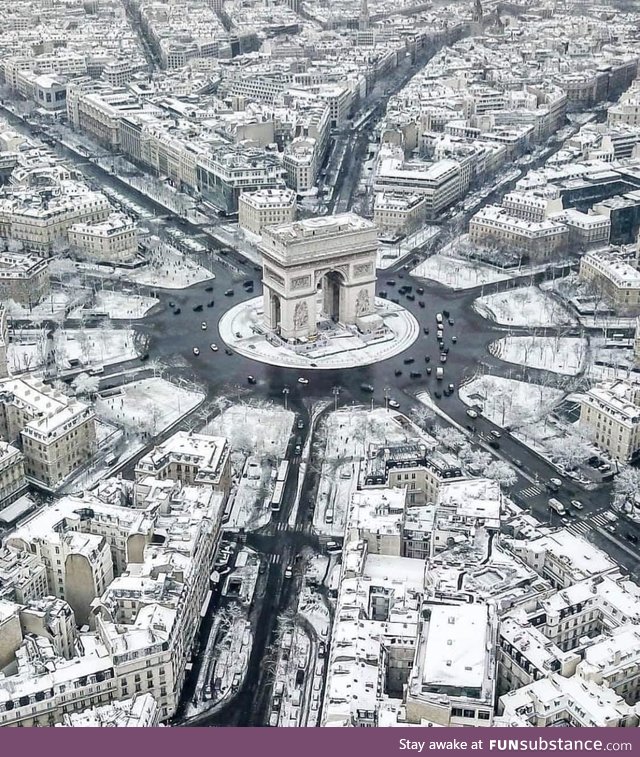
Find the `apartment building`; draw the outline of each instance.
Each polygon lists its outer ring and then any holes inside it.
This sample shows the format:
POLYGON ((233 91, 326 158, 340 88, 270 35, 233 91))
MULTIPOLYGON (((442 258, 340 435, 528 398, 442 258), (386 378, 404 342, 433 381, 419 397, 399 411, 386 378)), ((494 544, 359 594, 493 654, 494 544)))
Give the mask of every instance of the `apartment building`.
POLYGON ((83 223, 75 224, 69 227, 68 234, 69 243, 79 255, 91 261, 117 264, 133 260, 138 252, 138 235, 136 223, 122 213, 112 213, 106 220, 95 224, 83 223))
POLYGON ((18 379, 5 379, 0 382, 0 435, 11 441, 21 437, 24 460, 24 470, 28 481, 45 490, 54 491, 72 474, 91 459, 95 451, 96 440, 93 408, 84 403, 67 397, 58 391, 36 379, 26 377, 18 379))
POLYGON ((33 255, 5 252, 0 254, 0 299, 5 300, 11 300, 28 308, 37 305, 50 290, 48 266, 46 261, 33 255))
POLYGON ((374 207, 374 215, 373 220, 381 235, 393 236, 409 234, 422 224, 426 215, 426 197, 417 194, 411 195, 400 195, 389 192, 379 192, 375 194, 374 207))
POLYGON ((12 445, 4 441, 0 440, 0 511, 20 497, 25 491, 27 487, 27 482, 25 477, 24 458, 21 451, 12 445))
POLYGON ((505 208, 498 206, 487 206, 476 213, 469 222, 469 237, 472 242, 481 245, 497 246, 518 250, 537 260, 546 259, 567 247, 569 235, 567 227, 563 224, 553 220, 529 221, 511 215, 505 208))
POLYGON ((582 280, 593 283, 594 287, 602 293, 610 301, 616 312, 622 315, 636 315, 640 313, 640 272, 630 262, 619 255, 602 251, 590 253, 581 258, 579 275, 582 280))
POLYGON ((117 727, 132 728, 136 727, 151 728, 159 726, 160 710, 154 697, 146 692, 132 698, 121 701, 115 701, 108 704, 93 707, 89 707, 81 712, 65 714, 61 723, 57 723, 55 727, 71 727, 90 728, 117 727))
POLYGON ((580 396, 580 414, 579 427, 591 436, 596 444, 614 459, 622 463, 627 463, 635 458, 640 448, 640 386, 623 380, 617 380, 596 385, 580 396))
POLYGON ((8 362, 7 349, 9 342, 7 313, 3 303, 0 301, 0 378, 5 378, 8 374, 8 362))
POLYGON ((218 491, 228 494, 231 480, 230 449, 225 438, 179 431, 141 458, 136 466, 135 475, 137 482, 150 475, 161 480, 170 479, 186 484, 208 484, 218 491))
POLYGON ((290 189, 266 189, 253 192, 244 192, 240 195, 238 204, 239 208, 239 225, 243 230, 259 236, 264 226, 293 222, 296 218, 296 192, 290 189))
POLYGON ((49 595, 46 567, 35 554, 3 545, 0 549, 0 598, 5 599, 21 604, 25 604, 32 600, 40 599, 49 595))
POLYGON ((316 179, 319 168, 319 162, 318 147, 315 139, 308 137, 300 137, 293 140, 286 148, 283 159, 283 164, 286 171, 287 184, 299 195, 307 194, 316 187, 316 179))

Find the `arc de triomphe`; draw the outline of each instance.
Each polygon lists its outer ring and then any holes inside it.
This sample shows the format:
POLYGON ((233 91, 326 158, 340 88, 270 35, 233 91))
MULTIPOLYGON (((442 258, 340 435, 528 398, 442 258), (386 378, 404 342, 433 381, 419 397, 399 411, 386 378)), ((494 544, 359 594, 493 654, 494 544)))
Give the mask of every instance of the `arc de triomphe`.
POLYGON ((359 319, 374 314, 376 271, 377 233, 373 223, 352 213, 346 213, 333 216, 315 218, 264 228, 260 247, 263 258, 264 315, 267 327, 288 341, 312 338, 316 335, 318 321, 324 318, 344 324, 359 325, 359 319))

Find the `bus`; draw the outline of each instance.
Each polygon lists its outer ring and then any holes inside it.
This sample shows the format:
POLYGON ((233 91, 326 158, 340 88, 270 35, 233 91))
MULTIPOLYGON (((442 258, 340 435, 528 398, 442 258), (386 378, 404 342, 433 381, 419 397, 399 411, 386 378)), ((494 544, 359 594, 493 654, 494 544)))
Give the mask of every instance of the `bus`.
POLYGON ((278 482, 285 482, 288 474, 289 466, 289 461, 283 460, 280 464, 278 470, 276 480, 278 482))
POLYGON ((558 500, 554 498, 550 498, 548 502, 550 508, 561 516, 566 514, 566 510, 563 504, 558 500))
POLYGON ((276 512, 280 510, 282 504, 285 482, 283 481, 276 481, 274 491, 271 500, 271 507, 272 511, 276 512))

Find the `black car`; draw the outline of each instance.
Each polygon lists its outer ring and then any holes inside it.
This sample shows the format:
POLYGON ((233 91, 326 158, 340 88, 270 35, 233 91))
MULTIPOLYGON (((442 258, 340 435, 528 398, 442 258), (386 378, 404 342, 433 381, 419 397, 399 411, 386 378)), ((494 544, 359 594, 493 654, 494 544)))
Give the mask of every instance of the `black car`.
POLYGON ((363 392, 372 393, 375 391, 373 386, 369 384, 364 383, 360 385, 360 388, 363 392))
POLYGON ((394 375, 397 377, 402 375, 402 370, 398 369, 397 368, 394 372, 394 375))
POLYGON ((254 284, 253 280, 250 279, 243 282, 243 287, 246 288, 253 288, 254 284))
POLYGON ((247 380, 249 384, 254 385, 258 382, 257 381, 254 376, 251 375, 247 377, 247 380))
POLYGON ((453 318, 449 318, 448 320, 448 324, 452 326, 456 323, 455 322, 453 318))
POLYGON ((391 286, 389 287, 395 286, 395 283, 397 283, 393 280, 389 280, 387 281, 386 282, 387 286, 391 286))
POLYGON ((440 399, 442 398, 442 394, 440 392, 436 391, 435 393, 434 391, 434 395, 436 399, 440 399))
POLYGON ((229 355, 229 356, 233 355, 233 353, 230 349, 226 348, 225 349, 225 354, 229 355))
POLYGON ((387 297, 387 292, 383 290, 377 293, 380 298, 386 299, 387 297))
POLYGON ((500 448, 500 443, 493 439, 488 441, 488 444, 491 448, 496 450, 500 448))
POLYGON ((391 301, 396 304, 399 304, 399 299, 397 298, 392 298, 391 301))
POLYGON ((179 315, 181 312, 181 308, 177 307, 173 312, 174 315, 179 315))
POLYGON ((404 364, 407 365, 411 364, 415 362, 415 359, 411 357, 404 359, 404 364))
POLYGON ((425 291, 423 287, 417 287, 416 292, 420 295, 424 294, 424 290, 425 291))
POLYGON ((444 347, 442 350, 442 351, 444 354, 448 354, 450 348, 448 347, 444 347))
POLYGON ((427 327, 423 327, 423 331, 425 335, 428 335, 430 332, 429 328, 427 327))
POLYGON ((403 286, 398 289, 398 293, 402 295, 403 295, 407 294, 409 290, 408 290, 406 286, 403 286))
POLYGON ((212 285, 208 285, 210 286, 205 287, 205 291, 208 292, 212 292, 214 288, 212 285))
POLYGON ((638 537, 634 534, 630 532, 625 533, 625 538, 632 543, 635 544, 638 542, 638 537))
POLYGON ((429 355, 428 355, 423 359, 425 359, 425 363, 429 363, 431 359, 429 355))
POLYGON ((212 300, 208 302, 207 305, 208 308, 214 307, 216 301, 212 300))
POLYGON ((443 318, 447 318, 448 319, 450 314, 448 310, 443 310, 442 312, 443 318))
POLYGON ((419 301, 418 303, 420 308, 425 308, 425 302, 423 301, 419 301))
POLYGON ((193 309, 194 312, 201 312, 203 309, 202 303, 198 305, 194 306, 193 309))
POLYGON ((175 307, 175 303, 173 301, 169 301, 168 305, 169 305, 170 308, 174 308, 175 307))
POLYGON ((230 297, 234 295, 234 291, 233 289, 229 289, 224 292, 225 296, 230 297))
POLYGON ((421 378, 422 376, 422 374, 420 372, 416 371, 411 371, 410 374, 410 378, 415 379, 421 378))
POLYGON ((413 301, 415 300, 415 296, 412 294, 407 294, 406 296, 407 300, 413 301))

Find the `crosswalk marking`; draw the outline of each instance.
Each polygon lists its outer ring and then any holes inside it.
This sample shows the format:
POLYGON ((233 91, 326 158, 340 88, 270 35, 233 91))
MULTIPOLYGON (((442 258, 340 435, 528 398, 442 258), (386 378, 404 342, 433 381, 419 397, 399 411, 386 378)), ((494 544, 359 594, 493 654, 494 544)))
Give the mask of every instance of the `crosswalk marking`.
POLYGON ((542 493, 542 489, 536 486, 531 486, 527 488, 520 490, 519 494, 523 497, 534 497, 542 493))
POLYGON ((607 525, 609 521, 603 513, 600 513, 592 516, 587 520, 574 521, 566 528, 571 532, 579 536, 583 536, 596 528, 601 528, 607 525))
POLYGON ((286 522, 277 522, 269 524, 269 530, 272 531, 274 530, 280 532, 288 530, 301 533, 302 532, 307 532, 310 530, 310 526, 308 524, 300 523, 291 526, 286 522))
POLYGON ((279 554, 274 553, 269 556, 269 563, 272 564, 279 564, 281 560, 281 555, 279 554))

